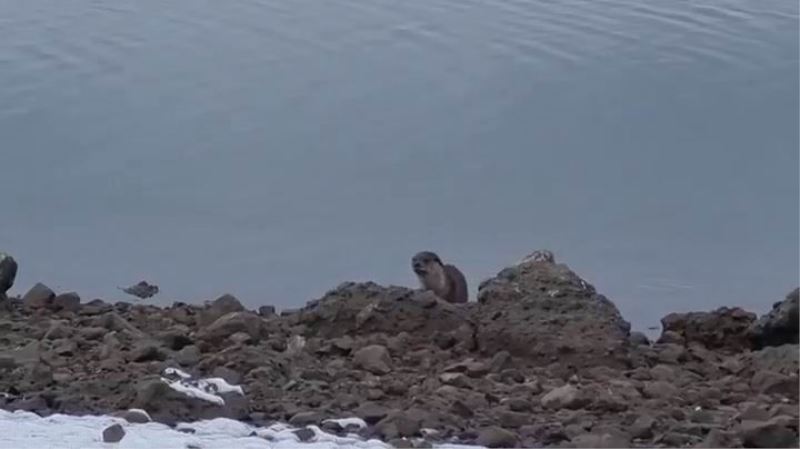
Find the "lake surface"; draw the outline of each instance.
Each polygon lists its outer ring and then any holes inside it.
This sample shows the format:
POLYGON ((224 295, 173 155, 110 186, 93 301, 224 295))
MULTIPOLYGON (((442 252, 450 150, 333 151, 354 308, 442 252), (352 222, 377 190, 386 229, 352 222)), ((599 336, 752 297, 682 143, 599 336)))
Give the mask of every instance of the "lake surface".
POLYGON ((79 0, 0 0, 0 156, 2 205, 0 247, 21 262, 16 294, 40 280, 59 290, 77 290, 84 298, 127 299, 117 288, 145 279, 162 287, 157 303, 206 300, 230 291, 247 304, 296 307, 348 279, 415 286, 408 258, 419 249, 433 249, 465 270, 473 299, 478 283, 537 248, 548 248, 615 302, 636 329, 654 325, 667 312, 739 305, 762 313, 798 283, 798 2, 794 0, 335 0, 139 1, 79 0))

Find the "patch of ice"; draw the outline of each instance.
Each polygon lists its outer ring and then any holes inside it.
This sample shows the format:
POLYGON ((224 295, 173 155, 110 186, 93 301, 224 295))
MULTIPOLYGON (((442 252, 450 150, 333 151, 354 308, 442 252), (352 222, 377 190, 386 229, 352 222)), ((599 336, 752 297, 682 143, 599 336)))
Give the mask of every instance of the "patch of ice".
POLYGON ((349 426, 355 426, 353 427, 363 428, 368 427, 366 423, 363 419, 355 417, 350 418, 330 419, 326 419, 321 422, 326 423, 330 422, 338 424, 343 429, 349 426))
POLYGON ((142 409, 135 408, 132 408, 128 409, 128 412, 134 413, 141 414, 146 417, 149 421, 152 421, 152 419, 148 412, 142 409))

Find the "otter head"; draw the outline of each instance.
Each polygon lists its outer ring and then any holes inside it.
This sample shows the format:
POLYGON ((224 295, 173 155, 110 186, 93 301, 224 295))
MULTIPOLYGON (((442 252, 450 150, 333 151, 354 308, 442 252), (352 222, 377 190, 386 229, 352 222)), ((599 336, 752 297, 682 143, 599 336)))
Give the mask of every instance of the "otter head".
POLYGON ((429 251, 424 251, 418 253, 412 257, 412 269, 417 276, 423 288, 432 290, 438 294, 445 292, 447 288, 447 280, 442 262, 438 255, 429 251))

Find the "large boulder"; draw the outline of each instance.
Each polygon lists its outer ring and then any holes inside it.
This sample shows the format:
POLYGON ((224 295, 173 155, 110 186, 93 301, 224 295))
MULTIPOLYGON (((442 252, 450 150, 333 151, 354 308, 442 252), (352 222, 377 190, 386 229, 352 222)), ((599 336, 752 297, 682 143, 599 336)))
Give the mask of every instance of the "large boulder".
POLYGON ((212 323, 221 317, 230 313, 245 311, 245 308, 237 298, 230 294, 226 294, 207 304, 206 308, 200 313, 200 325, 207 325, 212 323))
POLYGON ((547 260, 527 259, 518 265, 504 269, 495 277, 484 282, 479 286, 478 297, 479 305, 475 311, 477 327, 476 337, 479 350, 489 355, 505 350, 514 356, 520 356, 541 364, 556 362, 577 367, 602 365, 617 367, 625 367, 630 326, 622 317, 614 304, 563 264, 556 264, 547 260))
POLYGON ((257 341, 266 336, 267 332, 264 321, 261 317, 251 312, 231 312, 220 317, 212 323, 198 332, 198 338, 214 343, 218 343, 232 335, 241 332, 249 335, 252 340, 257 341))
POLYGON ((33 309, 48 307, 50 306, 56 294, 47 286, 41 283, 36 283, 23 297, 23 304, 27 307, 33 309))
POLYGON ((301 324, 305 325, 306 337, 320 337, 324 339, 332 339, 348 335, 362 335, 380 333, 395 335, 405 332, 408 336, 407 344, 422 343, 429 344, 433 341, 439 341, 446 346, 450 343, 471 348, 473 343, 471 338, 472 328, 467 307, 460 305, 450 304, 438 299, 430 292, 417 291, 397 286, 383 287, 371 282, 363 283, 355 283, 349 282, 341 285, 328 293, 322 298, 311 302, 294 317, 301 324))
POLYGON ((128 407, 145 410, 155 421, 171 425, 181 422, 185 422, 222 417, 238 420, 244 419, 249 411, 249 404, 247 398, 234 392, 219 393, 215 394, 224 402, 213 402, 176 391, 161 379, 152 377, 144 379, 134 386, 128 407))
POLYGON ((662 336, 659 342, 664 343, 676 343, 676 337, 681 344, 699 343, 712 350, 722 350, 732 352, 737 352, 750 348, 748 330, 756 318, 755 314, 739 308, 722 307, 710 312, 672 313, 662 318, 662 336))
POLYGON ((785 344, 798 344, 800 331, 798 325, 800 321, 799 305, 800 299, 800 288, 789 293, 783 301, 774 304, 772 310, 753 323, 748 330, 748 335, 754 347, 758 349, 767 346, 777 346, 785 344))

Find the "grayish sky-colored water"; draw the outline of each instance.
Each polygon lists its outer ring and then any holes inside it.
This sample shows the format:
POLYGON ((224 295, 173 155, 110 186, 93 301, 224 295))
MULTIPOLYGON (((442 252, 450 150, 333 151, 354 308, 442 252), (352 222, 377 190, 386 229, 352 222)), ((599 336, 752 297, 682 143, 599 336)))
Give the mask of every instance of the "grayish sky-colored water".
POLYGON ((103 0, 0 0, 0 189, 3 193, 0 246, 19 260, 18 294, 40 280, 59 290, 76 290, 86 298, 126 299, 116 288, 144 279, 161 285, 160 302, 199 301, 230 291, 250 306, 296 307, 348 279, 415 285, 408 260, 417 249, 432 249, 464 269, 473 297, 478 283, 536 248, 548 248, 615 302, 637 329, 652 326, 667 312, 739 305, 762 313, 798 283, 798 9, 796 0, 588 0, 232 1, 193 0, 118 2, 103 0))

